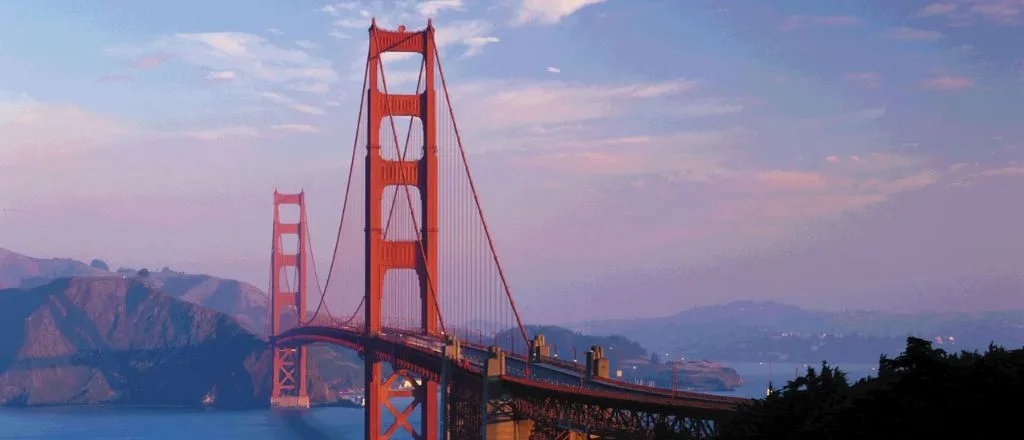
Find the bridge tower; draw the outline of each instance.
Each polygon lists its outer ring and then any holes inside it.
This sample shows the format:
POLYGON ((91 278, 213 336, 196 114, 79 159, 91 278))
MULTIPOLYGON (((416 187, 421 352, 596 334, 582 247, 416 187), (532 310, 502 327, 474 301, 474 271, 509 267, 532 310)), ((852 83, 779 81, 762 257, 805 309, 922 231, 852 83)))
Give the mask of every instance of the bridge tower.
MULTIPOLYGON (((275 336, 306 321, 306 306, 307 292, 306 285, 307 249, 306 216, 304 192, 296 194, 283 194, 274 190, 274 216, 271 264, 270 335, 275 336), (283 223, 281 217, 282 206, 295 206, 299 209, 297 223, 283 223), (296 249, 285 249, 284 243, 295 243, 296 249), (293 279, 288 278, 289 273, 293 274, 293 279)), ((309 408, 306 347, 288 348, 274 346, 273 353, 271 407, 309 408)))
MULTIPOLYGON (((408 32, 402 25, 395 31, 379 29, 374 20, 369 29, 369 50, 367 64, 367 83, 365 205, 365 331, 372 336, 380 335, 383 325, 382 314, 385 274, 392 269, 413 269, 419 278, 420 330, 426 336, 440 337, 437 293, 438 267, 438 175, 434 29, 429 19, 426 29, 408 32), (382 219, 382 211, 385 189, 390 186, 412 186, 418 189, 421 201, 419 218, 414 219, 419 229, 416 240, 385 240, 382 219), (422 127, 423 154, 419 160, 386 160, 381 153, 381 134, 384 117, 419 117, 422 127), (423 57, 425 90, 415 95, 389 94, 383 72, 381 55, 388 52, 417 53, 423 57)), ((402 427, 416 438, 437 438, 439 413, 438 383, 424 380, 413 392, 414 401, 404 410, 397 410, 390 401, 403 393, 391 390, 390 383, 406 373, 396 370, 389 378, 382 375, 382 363, 369 345, 364 353, 366 381, 365 396, 365 439, 372 440, 389 438, 398 427, 402 427), (385 408, 395 416, 395 423, 382 433, 382 413, 385 408), (406 419, 418 406, 422 425, 415 430, 406 419)))

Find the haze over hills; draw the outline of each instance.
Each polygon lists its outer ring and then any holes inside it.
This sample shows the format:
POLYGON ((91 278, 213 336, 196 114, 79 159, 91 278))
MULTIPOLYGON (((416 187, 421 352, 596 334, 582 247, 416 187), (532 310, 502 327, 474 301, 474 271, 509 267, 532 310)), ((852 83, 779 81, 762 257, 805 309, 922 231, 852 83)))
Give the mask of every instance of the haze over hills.
MULTIPOLYGON (((0 404, 9 406, 110 404, 196 406, 207 396, 213 399, 212 405, 228 407, 264 406, 269 398, 271 356, 266 341, 243 328, 235 318, 161 293, 153 281, 144 278, 98 277, 63 278, 29 289, 0 289, 0 310, 4 310, 4 318, 0 325, 0 404)), ((344 358, 332 347, 316 344, 310 347, 310 397, 317 402, 333 400, 335 396, 327 392, 351 387, 362 377, 358 365, 344 358)))
MULTIPOLYGON (((71 259, 40 259, 4 250, 0 270, 9 289, 0 292, 0 305, 13 312, 4 318, 10 327, 0 339, 0 384, 8 390, 0 395, 0 405, 51 405, 108 403, 177 405, 194 404, 206 393, 219 392, 225 405, 259 405, 266 395, 265 335, 267 297, 256 286, 207 275, 186 274, 166 268, 156 271, 121 268, 113 271, 98 259, 89 264, 71 259), (174 385, 191 375, 202 377, 190 386, 174 385), (206 362, 209 371, 199 371, 206 362)), ((613 370, 623 369, 622 379, 697 390, 731 390, 743 383, 736 371, 722 364, 704 363, 663 364, 638 343, 621 336, 582 335, 556 326, 527 326, 528 334, 542 333, 562 360, 583 359, 591 344, 606 347, 613 370)), ((314 343, 310 348, 313 401, 328 400, 325 392, 360 386, 363 364, 351 350, 314 343)), ((468 329, 482 322, 472 322, 456 331, 462 338, 487 344, 478 333, 468 329)), ((517 329, 514 335, 496 340, 521 340, 517 329)))
POLYGON ((0 247, 0 288, 33 287, 57 278, 76 276, 94 276, 113 275, 108 271, 92 267, 82 262, 68 258, 58 258, 46 259, 29 257, 0 247))
MULTIPOLYGON (((592 344, 627 349, 614 358, 615 362, 642 358, 654 353, 666 360, 701 359, 730 362, 760 362, 769 360, 814 363, 824 360, 849 363, 874 363, 880 353, 896 354, 902 349, 907 335, 919 336, 954 349, 983 349, 990 341, 1011 347, 1024 345, 1024 310, 996 312, 899 314, 873 311, 818 311, 772 302, 739 301, 727 304, 695 308, 669 316, 656 318, 587 321, 572 327, 577 333, 554 327, 530 327, 528 332, 542 331, 562 358, 570 357, 572 348, 577 348, 577 358, 592 344)), ((208 275, 182 273, 169 269, 141 272, 126 267, 111 272, 103 262, 89 264, 66 258, 43 259, 26 256, 0 248, 0 283, 8 287, 34 288, 64 277, 142 278, 148 287, 170 297, 230 315, 238 325, 258 337, 266 334, 267 296, 258 288, 249 284, 208 275)), ((314 348, 324 360, 316 362, 331 371, 325 382, 340 388, 358 385, 361 365, 355 353, 330 347, 314 348)), ((1010 294, 1022 288, 1016 280, 971 281, 948 289, 951 293, 978 290, 1010 294)), ((690 381, 694 386, 718 388, 732 386, 735 379, 724 368, 714 367, 712 373, 694 372, 690 381)), ((660 370, 653 364, 639 366, 641 372, 649 368, 654 375, 660 370)), ((968 301, 968 296, 949 293, 950 300, 968 301)), ((471 330, 461 330, 468 339, 475 340, 471 330)))
MULTIPOLYGON (((148 272, 146 278, 164 294, 234 316, 243 327, 258 335, 266 334, 267 316, 267 297, 264 292, 248 283, 202 274, 187 274, 166 269, 148 272)), ((94 263, 97 267, 69 258, 55 258, 49 259, 30 257, 0 247, 0 287, 15 288, 29 288, 48 283, 58 278, 88 276, 121 276, 134 277, 138 271, 130 268, 120 268, 115 272, 106 267, 106 263, 94 263)))
POLYGON ((925 338, 958 350, 983 349, 991 342, 1011 347, 1024 345, 1024 310, 963 313, 933 313, 899 314, 876 311, 817 311, 774 302, 739 301, 721 305, 694 308, 670 316, 657 318, 590 321, 571 326, 579 331, 595 334, 619 334, 635 340, 654 350, 680 356, 732 361, 748 361, 785 360, 803 362, 831 361, 836 362, 875 362, 880 353, 897 353, 903 348, 905 336, 912 335, 925 338))

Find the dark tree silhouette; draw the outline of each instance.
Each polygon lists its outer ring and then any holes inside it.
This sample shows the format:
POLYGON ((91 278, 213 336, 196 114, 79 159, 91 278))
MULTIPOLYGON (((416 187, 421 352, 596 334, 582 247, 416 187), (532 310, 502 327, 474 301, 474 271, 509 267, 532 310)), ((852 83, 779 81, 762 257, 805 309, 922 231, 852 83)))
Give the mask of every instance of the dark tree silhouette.
POLYGON ((934 348, 928 341, 910 337, 904 353, 893 359, 881 356, 878 375, 849 384, 844 373, 824 362, 820 371, 809 369, 806 375, 789 382, 781 389, 743 409, 733 420, 723 423, 720 439, 926 439, 1002 437, 1017 430, 1015 409, 1021 407, 1020 397, 1024 391, 1024 349, 1008 350, 991 345, 985 354, 967 352, 952 354, 934 348))
POLYGON ((109 271, 110 269, 107 263, 102 260, 98 259, 94 259, 90 262, 90 266, 94 268, 100 269, 105 271, 109 271))
POLYGON ((145 278, 149 276, 151 274, 150 273, 147 268, 142 268, 144 269, 140 269, 137 273, 137 276, 141 278, 145 278))
POLYGON ((657 353, 652 353, 650 357, 650 364, 653 365, 659 365, 661 362, 660 355, 659 357, 657 353))

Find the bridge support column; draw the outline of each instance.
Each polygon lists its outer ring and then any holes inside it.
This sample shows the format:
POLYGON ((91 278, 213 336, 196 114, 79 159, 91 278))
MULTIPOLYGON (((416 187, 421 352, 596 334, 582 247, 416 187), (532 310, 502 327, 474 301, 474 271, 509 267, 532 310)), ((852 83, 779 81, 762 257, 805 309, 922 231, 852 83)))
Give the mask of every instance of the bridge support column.
POLYGON ((586 372, 589 377, 595 377, 609 379, 610 377, 610 373, 609 360, 604 357, 604 352, 602 346, 594 345, 586 354, 586 372))
POLYGON ((541 334, 536 334, 533 339, 533 343, 531 349, 531 360, 535 362, 540 362, 551 358, 551 347, 547 344, 543 335, 541 334))
MULTIPOLYGON (((438 192, 437 98, 435 87, 435 37, 433 25, 429 21, 425 30, 408 32, 402 25, 395 31, 378 28, 374 19, 369 30, 369 51, 366 69, 366 98, 365 253, 364 293, 365 331, 368 337, 378 337, 382 334, 384 298, 390 294, 384 290, 384 281, 389 270, 414 270, 419 278, 420 317, 419 330, 422 335, 438 338, 442 335, 437 295, 439 276, 438 241, 439 233, 438 192), (420 54, 423 58, 423 92, 413 95, 395 94, 388 91, 381 55, 388 52, 420 54), (422 125, 422 158, 413 161, 395 151, 396 158, 389 158, 391 151, 381 152, 386 140, 397 140, 398 133, 394 131, 394 117, 417 117, 422 125), (411 206, 406 213, 385 209, 385 189, 393 186, 399 191, 409 191, 410 185, 419 191, 421 201, 418 215, 411 206), (384 216, 383 212, 393 212, 395 218, 409 218, 417 227, 415 239, 398 239, 387 231, 392 214, 384 216), (392 118, 386 126, 383 118, 392 118)), ((413 402, 403 412, 394 408, 392 398, 398 396, 387 388, 391 382, 382 376, 381 361, 367 346, 365 364, 366 374, 365 440, 390 439, 400 428, 416 438, 434 439, 438 436, 439 400, 439 383, 423 378, 413 402), (390 428, 382 431, 383 411, 394 413, 396 421, 390 428), (413 427, 406 418, 418 408, 421 418, 421 426, 413 427)))
MULTIPOLYGON (((295 194, 282 194, 274 191, 274 215, 271 266, 270 336, 275 336, 306 321, 306 270, 307 256, 306 216, 303 193, 295 194), (285 223, 281 221, 280 208, 287 205, 298 206, 298 220, 294 223, 285 223), (293 240, 297 249, 283 249, 285 240, 290 244, 293 240), (291 241, 286 237, 295 237, 291 241)), ((292 408, 309 408, 306 347, 291 348, 274 346, 273 351, 271 407, 292 408)))
POLYGON ((501 376, 506 375, 506 356, 499 346, 490 346, 490 355, 485 366, 485 371, 483 395, 483 440, 529 440, 534 430, 534 421, 523 419, 518 419, 507 402, 507 397, 502 385, 501 376))

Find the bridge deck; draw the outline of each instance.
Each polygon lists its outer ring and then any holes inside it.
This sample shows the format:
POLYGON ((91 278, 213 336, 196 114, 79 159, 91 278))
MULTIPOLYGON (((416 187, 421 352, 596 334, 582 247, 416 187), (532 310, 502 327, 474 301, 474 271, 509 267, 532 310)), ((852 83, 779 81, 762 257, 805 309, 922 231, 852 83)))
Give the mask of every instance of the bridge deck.
MULTIPOLYGON (((521 355, 506 353, 506 374, 500 378, 511 387, 522 389, 527 387, 536 392, 571 394, 619 406, 668 407, 683 407, 693 410, 712 413, 733 412, 748 399, 700 393, 676 391, 635 385, 609 379, 590 377, 562 361, 550 360, 531 362, 521 355)), ((362 328, 350 326, 309 326, 295 328, 280 335, 274 342, 287 345, 322 342, 344 346, 359 351, 371 343, 382 358, 430 379, 439 378, 444 350, 443 341, 402 330, 386 329, 376 338, 363 335, 362 328)), ((467 364, 452 364, 456 367, 476 375, 482 375, 484 366, 490 354, 486 347, 462 342, 462 354, 467 364)))

